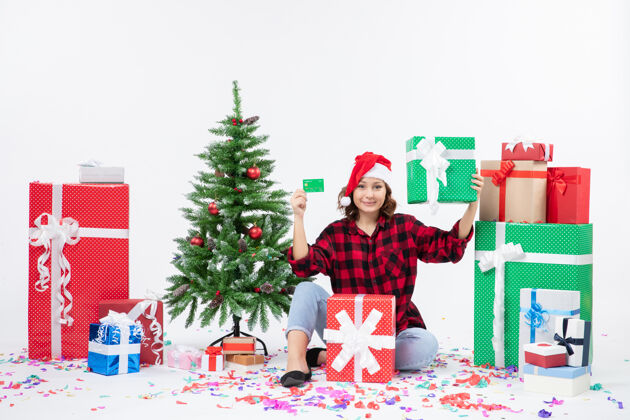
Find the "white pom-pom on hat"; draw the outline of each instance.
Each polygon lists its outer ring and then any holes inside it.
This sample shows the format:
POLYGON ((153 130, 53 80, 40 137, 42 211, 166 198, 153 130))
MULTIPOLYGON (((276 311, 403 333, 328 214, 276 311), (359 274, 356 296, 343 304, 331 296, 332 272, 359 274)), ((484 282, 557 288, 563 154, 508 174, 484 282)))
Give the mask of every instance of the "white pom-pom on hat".
POLYGON ((341 198, 340 203, 341 206, 346 207, 350 205, 351 201, 350 197, 349 196, 345 196, 341 198))

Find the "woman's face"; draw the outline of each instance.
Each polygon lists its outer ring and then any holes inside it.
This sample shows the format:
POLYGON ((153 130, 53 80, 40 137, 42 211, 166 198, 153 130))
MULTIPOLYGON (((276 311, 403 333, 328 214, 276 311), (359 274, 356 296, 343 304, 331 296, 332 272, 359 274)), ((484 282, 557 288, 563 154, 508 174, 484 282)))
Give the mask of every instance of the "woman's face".
POLYGON ((369 178, 363 177, 357 186, 353 191, 353 201, 359 211, 359 215, 378 215, 380 210, 384 203, 386 195, 386 187, 383 180, 376 178, 369 178))

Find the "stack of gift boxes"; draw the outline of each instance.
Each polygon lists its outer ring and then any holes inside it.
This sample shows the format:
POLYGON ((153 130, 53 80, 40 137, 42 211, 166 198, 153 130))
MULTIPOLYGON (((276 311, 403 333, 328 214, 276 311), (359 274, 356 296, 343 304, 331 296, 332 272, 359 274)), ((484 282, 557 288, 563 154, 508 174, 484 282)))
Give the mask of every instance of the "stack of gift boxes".
POLYGON ((208 346, 204 351, 193 347, 179 345, 171 346, 167 351, 167 363, 169 367, 188 370, 221 371, 226 367, 226 362, 232 364, 231 367, 235 367, 239 366, 250 367, 264 364, 264 356, 260 354, 256 354, 256 339, 253 337, 227 337, 222 340, 222 346, 208 346))
MULTIPOLYGON (((129 186, 124 183, 124 168, 93 166, 80 166, 80 184, 57 184, 34 182, 29 186, 29 227, 30 247, 29 254, 28 327, 29 357, 33 359, 88 358, 88 369, 94 372, 109 375, 138 372, 141 365, 162 365, 164 353, 163 304, 156 296, 129 300, 129 186)), ((264 363, 264 356, 254 354, 254 339, 233 337, 224 340, 224 348, 210 346, 203 350, 182 346, 171 346, 167 353, 167 364, 173 367, 211 371, 223 370, 225 358, 237 364, 250 365, 264 363)))
POLYGON ((232 364, 249 367, 256 365, 262 365, 264 362, 264 356, 260 354, 256 354, 256 339, 253 337, 246 336, 248 337, 228 337, 223 339, 222 342, 223 351, 227 362, 232 364))
POLYGON ((592 226, 589 222, 590 169, 575 167, 547 167, 553 158, 553 145, 536 142, 517 141, 502 144, 501 161, 481 161, 481 175, 485 178, 480 200, 480 221, 476 222, 475 251, 474 332, 474 360, 477 365, 490 365, 498 367, 518 366, 524 375, 525 389, 544 392, 553 389, 566 395, 574 395, 588 388, 591 357, 590 323, 592 316, 592 226))
POLYGON ((138 372, 140 364, 161 364, 163 349, 163 305, 157 298, 129 299, 129 186, 123 183, 123 168, 82 167, 79 172, 82 183, 74 184, 31 183, 29 187, 29 237, 28 342, 29 358, 36 359, 88 358, 88 365, 93 371, 107 375, 138 372))

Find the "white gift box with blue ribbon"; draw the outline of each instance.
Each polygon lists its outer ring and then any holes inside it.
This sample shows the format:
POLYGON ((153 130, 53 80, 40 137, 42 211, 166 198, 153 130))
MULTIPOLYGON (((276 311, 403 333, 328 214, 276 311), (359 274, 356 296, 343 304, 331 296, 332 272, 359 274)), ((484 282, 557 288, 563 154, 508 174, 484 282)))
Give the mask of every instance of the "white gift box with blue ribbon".
POLYGON ((520 290, 519 350, 519 366, 524 366, 525 362, 524 348, 525 344, 539 342, 554 342, 555 324, 557 318, 580 318, 580 291, 524 288, 520 290))
POLYGON ((142 326, 128 318, 126 314, 110 311, 109 315, 101 319, 101 323, 91 323, 89 330, 88 363, 88 367, 93 372, 105 375, 113 375, 139 372, 140 364, 140 348, 143 335, 142 326))
POLYGON ((525 364, 522 368, 524 387, 524 391, 544 393, 552 395, 570 396, 575 396, 588 390, 590 386, 591 366, 577 367, 566 366, 549 368, 543 368, 529 364, 525 364))

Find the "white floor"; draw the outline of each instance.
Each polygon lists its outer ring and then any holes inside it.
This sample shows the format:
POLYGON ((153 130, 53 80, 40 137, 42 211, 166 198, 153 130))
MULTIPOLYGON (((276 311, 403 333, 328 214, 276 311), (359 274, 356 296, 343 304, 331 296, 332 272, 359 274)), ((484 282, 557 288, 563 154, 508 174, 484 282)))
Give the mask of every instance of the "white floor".
POLYGON ((620 403, 630 405, 630 363, 627 352, 612 336, 599 336, 596 341, 600 355, 593 367, 592 384, 601 383, 601 390, 592 390, 573 398, 555 397, 563 403, 550 403, 555 395, 526 393, 517 377, 503 378, 505 371, 492 371, 471 367, 472 352, 470 348, 459 348, 450 338, 443 342, 436 364, 424 371, 397 375, 390 385, 327 383, 322 369, 315 372, 313 383, 293 393, 279 385, 278 379, 283 373, 286 355, 281 341, 268 343, 271 353, 264 367, 254 371, 238 370, 204 374, 173 369, 164 366, 143 368, 140 373, 108 377, 86 372, 85 361, 47 363, 25 360, 23 352, 0 345, 0 419, 44 418, 48 420, 75 418, 114 418, 119 419, 146 418, 240 418, 265 417, 335 418, 356 419, 362 418, 429 419, 484 418, 509 419, 536 418, 542 409, 552 413, 550 418, 581 419, 626 419, 630 417, 629 407, 620 408, 620 403), (466 409, 444 406, 439 400, 460 393, 468 394, 466 401, 479 407, 466 409), (490 376, 490 385, 483 387, 457 382, 478 375, 487 377, 492 372, 500 377, 490 376), (346 409, 341 409, 344 399, 351 403, 346 409), (355 408, 360 402, 366 408, 355 408))

